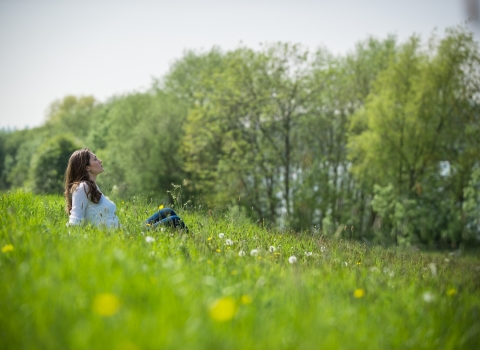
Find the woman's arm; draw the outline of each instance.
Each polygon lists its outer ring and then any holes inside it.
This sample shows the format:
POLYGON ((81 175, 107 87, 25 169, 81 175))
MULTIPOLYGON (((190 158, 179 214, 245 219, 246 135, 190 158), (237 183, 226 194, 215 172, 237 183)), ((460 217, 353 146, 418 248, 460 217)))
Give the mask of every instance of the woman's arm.
POLYGON ((85 217, 87 206, 89 202, 87 195, 88 187, 87 183, 80 183, 72 194, 72 208, 69 217, 69 221, 66 226, 76 226, 81 224, 85 217))

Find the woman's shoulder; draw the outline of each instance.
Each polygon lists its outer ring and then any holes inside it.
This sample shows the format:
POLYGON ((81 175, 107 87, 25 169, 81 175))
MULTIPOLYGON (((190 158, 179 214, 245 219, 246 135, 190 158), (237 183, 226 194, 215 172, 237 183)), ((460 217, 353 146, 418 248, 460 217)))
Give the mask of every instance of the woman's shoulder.
POLYGON ((81 181, 76 183, 75 182, 72 186, 71 191, 73 193, 81 189, 85 190, 87 193, 89 189, 89 184, 85 181, 81 181))

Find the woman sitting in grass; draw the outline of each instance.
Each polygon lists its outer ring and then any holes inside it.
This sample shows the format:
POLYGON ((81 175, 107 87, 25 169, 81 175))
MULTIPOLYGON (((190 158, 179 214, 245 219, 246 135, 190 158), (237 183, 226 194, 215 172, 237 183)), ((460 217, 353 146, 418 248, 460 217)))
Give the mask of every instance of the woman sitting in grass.
MULTIPOLYGON (((69 219, 67 226, 75 226, 79 225, 83 222, 90 223, 96 226, 101 226, 109 228, 120 228, 121 226, 116 215, 116 205, 107 197, 102 193, 96 183, 97 176, 103 172, 102 160, 99 159, 87 148, 75 151, 70 157, 65 176, 65 190, 64 194, 66 201, 66 209, 69 219)), ((166 208, 157 212, 146 220, 146 224, 150 227, 157 227, 161 225, 177 227, 188 231, 188 229, 182 220, 176 214, 171 208, 166 208)))

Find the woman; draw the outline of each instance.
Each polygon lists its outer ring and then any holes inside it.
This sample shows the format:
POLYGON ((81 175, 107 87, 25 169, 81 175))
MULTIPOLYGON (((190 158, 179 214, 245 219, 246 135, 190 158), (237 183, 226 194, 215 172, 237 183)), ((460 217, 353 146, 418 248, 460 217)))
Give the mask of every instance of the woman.
MULTIPOLYGON (((121 226, 116 215, 116 205, 107 197, 102 193, 96 183, 97 176, 103 172, 102 160, 99 159, 87 148, 75 151, 70 157, 65 176, 65 189, 66 209, 69 219, 67 226, 76 226, 84 222, 90 223, 96 226, 101 226, 109 228, 120 228, 121 226)), ((182 228, 188 231, 188 229, 184 223, 171 208, 167 208, 159 211, 146 220, 147 227, 157 227, 161 225, 165 225, 182 228)))

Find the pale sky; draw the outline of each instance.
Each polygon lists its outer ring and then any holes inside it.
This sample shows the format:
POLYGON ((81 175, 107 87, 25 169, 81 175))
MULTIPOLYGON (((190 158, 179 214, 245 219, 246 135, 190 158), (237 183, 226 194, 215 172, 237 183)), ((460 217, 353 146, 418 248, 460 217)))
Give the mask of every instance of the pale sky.
POLYGON ((343 54, 353 49, 356 43, 371 35, 382 38, 395 33, 401 42, 416 32, 426 41, 435 29, 440 38, 444 35, 445 28, 463 23, 467 18, 465 0, 230 0, 172 0, 0 0, 0 128, 15 128, 34 127, 43 123, 49 103, 68 95, 92 95, 101 102, 114 95, 146 90, 151 86, 152 78, 162 77, 174 61, 182 57, 183 52, 188 49, 205 50, 218 46, 225 50, 233 49, 242 44, 257 50, 258 44, 279 41, 303 44, 313 50, 322 45, 335 54, 343 54))

